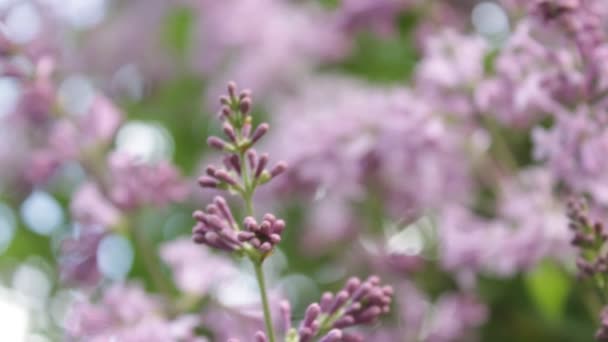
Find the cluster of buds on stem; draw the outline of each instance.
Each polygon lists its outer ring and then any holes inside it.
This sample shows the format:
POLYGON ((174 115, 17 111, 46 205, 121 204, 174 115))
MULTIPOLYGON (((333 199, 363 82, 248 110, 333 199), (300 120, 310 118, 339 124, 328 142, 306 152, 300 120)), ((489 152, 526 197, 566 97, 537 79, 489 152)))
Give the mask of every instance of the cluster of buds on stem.
MULTIPOLYGON (((204 188, 214 188, 228 191, 241 197, 245 203, 247 215, 242 221, 236 220, 225 199, 218 195, 205 210, 194 211, 193 216, 197 222, 192 231, 195 242, 226 251, 241 253, 249 257, 260 271, 262 263, 281 240, 281 235, 285 228, 285 222, 271 214, 265 214, 259 223, 254 217, 252 197, 257 187, 267 182, 285 171, 287 167, 284 162, 279 162, 268 171, 269 158, 267 154, 258 155, 252 148, 269 130, 269 124, 263 123, 252 129, 250 92, 244 91, 237 95, 236 87, 232 82, 228 87, 228 95, 221 98, 220 119, 224 122, 223 130, 227 140, 216 137, 209 137, 208 144, 212 147, 220 150, 225 153, 223 160, 224 168, 209 166, 206 170, 206 174, 199 179, 199 184, 204 188)), ((335 295, 329 292, 324 294, 319 304, 311 304, 306 311, 305 317, 299 328, 291 328, 290 318, 286 319, 285 342, 311 342, 364 341, 357 335, 342 330, 352 326, 373 323, 380 315, 389 311, 394 290, 389 286, 381 286, 379 277, 373 276, 363 282, 357 278, 350 278, 344 288, 335 295)), ((257 342, 275 341, 274 331, 269 306, 266 299, 262 272, 257 272, 263 304, 266 328, 266 333, 258 331, 252 339, 257 342)), ((290 316, 290 310, 287 303, 282 309, 284 315, 290 316)))
MULTIPOLYGON (((310 342, 314 341, 331 342, 343 341, 350 342, 363 341, 363 338, 358 335, 344 331, 344 329, 358 325, 373 324, 380 315, 389 312, 393 294, 393 289, 389 286, 382 286, 378 276, 370 276, 367 280, 362 282, 359 278, 354 277, 349 279, 343 289, 334 295, 331 291, 324 293, 319 303, 313 303, 307 307, 303 320, 298 329, 289 327, 286 342, 310 342)), ((288 309, 283 309, 284 315, 288 315, 288 309)), ((286 317, 284 320, 289 321, 286 317)))
POLYGON ((205 211, 199 210, 195 211, 193 215, 197 222, 193 230, 193 240, 197 243, 205 244, 218 249, 229 251, 245 251, 253 249, 257 250, 263 258, 272 251, 273 247, 281 241, 281 235, 285 227, 285 222, 271 214, 265 214, 262 221, 259 225, 254 217, 248 216, 243 221, 242 228, 235 220, 230 208, 223 197, 217 195, 212 204, 208 205, 205 211))
POLYGON ((532 6, 533 12, 545 22, 550 23, 555 23, 560 26, 565 33, 572 38, 584 60, 591 59, 595 49, 600 46, 605 39, 605 33, 601 18, 594 10, 589 3, 583 0, 536 0, 532 6))
POLYGON ((281 235, 285 227, 285 222, 271 214, 265 214, 262 221, 259 225, 254 218, 250 216, 245 218, 243 225, 245 229, 238 233, 238 239, 243 242, 247 242, 264 255, 270 252, 276 244, 278 244, 281 240, 281 235))
POLYGON ((577 247, 579 254, 576 263, 582 277, 593 277, 604 274, 608 269, 608 252, 606 249, 606 241, 608 238, 602 223, 593 220, 589 217, 587 205, 581 200, 573 201, 568 202, 568 208, 567 215, 569 219, 569 227, 573 234, 572 244, 577 247))
POLYGON ((286 163, 280 162, 269 170, 267 168, 269 161, 268 154, 258 155, 252 146, 260 140, 268 131, 270 126, 266 123, 261 123, 252 131, 251 106, 251 94, 248 90, 242 91, 237 97, 235 84, 231 82, 228 86, 228 96, 222 96, 220 100, 222 106, 219 117, 223 122, 223 131, 227 140, 214 136, 208 137, 207 142, 209 146, 226 153, 223 159, 224 169, 220 169, 214 166, 207 167, 205 175, 199 178, 199 184, 203 187, 211 188, 230 189, 249 196, 256 186, 264 184, 285 171, 287 167, 286 163))
POLYGON ((596 340, 604 342, 608 341, 608 307, 605 307, 600 315, 600 326, 595 335, 596 340))
POLYGON ((285 222, 267 213, 259 225, 254 217, 252 198, 257 187, 266 183, 286 170, 287 164, 281 161, 268 170, 269 158, 267 154, 259 154, 252 148, 269 130, 268 123, 261 123, 254 129, 252 125, 251 110, 252 103, 250 91, 245 90, 237 94, 236 84, 230 82, 227 88, 228 94, 220 98, 221 108, 219 117, 223 124, 223 129, 226 139, 210 136, 207 141, 210 147, 218 149, 223 152, 223 167, 207 166, 205 173, 198 181, 201 187, 222 189, 239 195, 245 203, 248 217, 244 219, 241 226, 235 219, 225 199, 219 196, 204 210, 196 211, 193 215, 197 222, 193 230, 193 241, 227 251, 243 251, 256 260, 263 260, 281 240, 281 234, 285 227, 285 222))
MULTIPOLYGON (((608 304, 608 298, 606 298, 606 292, 608 284, 608 248, 606 243, 608 236, 601 222, 591 219, 588 212, 588 208, 585 202, 581 200, 573 200, 568 203, 567 215, 569 219, 569 227, 573 232, 574 236, 571 243, 577 248, 579 253, 576 263, 581 277, 589 278, 600 300, 604 305, 608 304)), ((597 331, 595 336, 597 341, 608 341, 608 306, 605 306, 600 316, 600 326, 597 331)))

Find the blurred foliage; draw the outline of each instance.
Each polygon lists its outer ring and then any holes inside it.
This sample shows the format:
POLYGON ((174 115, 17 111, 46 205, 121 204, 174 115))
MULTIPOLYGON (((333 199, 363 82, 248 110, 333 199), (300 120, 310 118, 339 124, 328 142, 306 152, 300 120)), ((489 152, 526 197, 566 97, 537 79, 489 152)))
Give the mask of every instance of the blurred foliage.
POLYGON ((358 33, 355 39, 352 54, 338 64, 326 66, 327 70, 336 70, 348 73, 372 82, 383 83, 391 82, 406 83, 412 73, 418 58, 414 42, 413 31, 417 22, 417 16, 412 13, 404 13, 398 17, 398 29, 396 34, 385 37, 380 37, 373 32, 365 31, 358 33))
POLYGON ((562 271, 557 265, 549 262, 545 262, 527 275, 525 280, 528 291, 539 312, 548 320, 556 322, 563 318, 566 301, 570 289, 569 276, 562 271))
POLYGON ((175 7, 166 16, 164 24, 162 28, 161 37, 162 41, 169 51, 173 53, 179 58, 184 59, 189 55, 194 39, 194 29, 196 21, 196 16, 192 9, 185 7, 175 7))

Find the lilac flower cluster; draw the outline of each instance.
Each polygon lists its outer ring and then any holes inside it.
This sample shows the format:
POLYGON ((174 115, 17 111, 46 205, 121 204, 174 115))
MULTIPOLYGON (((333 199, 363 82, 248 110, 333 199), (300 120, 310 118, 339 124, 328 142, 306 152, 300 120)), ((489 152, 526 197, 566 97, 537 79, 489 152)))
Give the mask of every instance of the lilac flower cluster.
MULTIPOLYGON (((370 324, 376 321, 381 314, 389 312, 393 294, 393 289, 389 286, 381 286, 379 277, 372 276, 363 282, 357 278, 352 278, 348 280, 344 288, 335 295, 329 292, 324 293, 319 303, 314 303, 308 306, 299 328, 290 330, 287 337, 287 341, 309 342, 319 337, 321 341, 364 341, 363 337, 342 330, 355 325, 370 324)), ((289 323, 289 318, 283 318, 289 323)))
MULTIPOLYGON (((224 170, 211 166, 206 169, 206 174, 199 179, 199 184, 204 188, 215 188, 227 190, 242 197, 249 215, 254 215, 252 199, 257 186, 264 184, 287 170, 286 163, 281 161, 269 171, 265 169, 269 158, 266 153, 259 157, 252 147, 269 130, 269 124, 260 123, 252 132, 251 107, 251 96, 249 91, 244 91, 237 95, 236 84, 228 83, 228 96, 221 97, 220 119, 224 122, 223 129, 228 141, 213 136, 208 139, 209 145, 226 153, 224 160, 224 170)), ((262 332, 256 333, 254 340, 262 342, 275 340, 261 264, 281 240, 281 235, 285 228, 285 222, 271 214, 266 214, 259 224, 253 216, 247 216, 240 227, 224 197, 217 196, 205 211, 195 211, 193 215, 197 222, 192 232, 194 242, 230 252, 241 252, 249 257, 255 266, 264 311, 266 326, 266 334, 262 332)), ((353 335, 344 335, 340 329, 355 325, 369 323, 375 320, 380 314, 388 312, 393 292, 391 287, 381 287, 379 277, 371 277, 363 283, 357 278, 350 279, 344 289, 334 296, 330 293, 325 293, 320 304, 313 304, 307 309, 306 317, 299 330, 287 331, 286 341, 310 341, 316 336, 321 337, 320 341, 329 342, 354 339, 353 335)))
POLYGON ((193 216, 198 222, 197 226, 193 229, 193 240, 197 243, 207 244, 212 247, 229 251, 245 250, 249 245, 256 249, 263 254, 270 253, 274 246, 281 241, 281 234, 285 227, 285 223, 282 219, 277 219, 271 214, 265 214, 262 221, 259 225, 254 218, 249 216, 244 219, 241 230, 234 220, 234 218, 224 198, 217 196, 212 203, 206 208, 206 212, 196 211, 193 216))
MULTIPOLYGON (((252 131, 252 120, 250 113, 252 103, 250 91, 244 91, 237 95, 236 85, 232 82, 228 86, 228 96, 223 96, 220 100, 222 107, 220 111, 220 119, 224 122, 223 130, 229 141, 213 136, 207 139, 209 146, 226 153, 223 159, 225 168, 207 166, 206 174, 198 179, 202 188, 218 188, 237 193, 244 199, 249 215, 254 215, 252 197, 257 187, 268 182, 285 171, 287 167, 284 162, 277 163, 270 171, 266 169, 270 157, 266 154, 258 155, 252 147, 268 132, 269 124, 261 123, 252 131)), ((285 227, 285 222, 267 213, 259 225, 253 216, 244 217, 242 228, 236 221, 225 199, 219 196, 203 211, 196 211, 193 215, 198 222, 193 229, 193 238, 195 242, 230 251, 242 250, 247 251, 258 250, 261 255, 267 255, 281 239, 281 234, 285 227)))
POLYGON ((608 270, 608 255, 605 255, 604 247, 608 236, 601 222, 592 220, 589 215, 587 206, 582 200, 574 201, 569 201, 567 214, 570 221, 569 227, 573 233, 572 243, 579 251, 579 255, 576 264, 582 277, 602 277, 608 270))
POLYGON ((75 340, 104 341, 115 339, 126 342, 149 341, 176 341, 207 342, 205 338, 196 337, 193 333, 193 329, 196 325, 197 319, 193 316, 183 316, 177 319, 173 320, 163 314, 162 302, 146 293, 141 287, 134 285, 126 285, 116 284, 106 290, 100 302, 96 304, 91 303, 85 300, 80 300, 72 306, 68 315, 68 325, 66 329, 69 337, 75 340))
POLYGON ((608 235, 602 222, 592 219, 589 213, 589 209, 583 199, 571 200, 568 204, 567 214, 570 221, 569 227, 573 233, 572 244, 577 248, 578 254, 576 262, 580 277, 587 279, 595 289, 599 301, 605 306, 600 315, 600 325, 595 336, 598 341, 604 341, 608 340, 608 322, 606 319, 606 305, 608 305, 606 297, 606 287, 608 284, 608 256, 606 253, 606 242, 608 239, 608 235))

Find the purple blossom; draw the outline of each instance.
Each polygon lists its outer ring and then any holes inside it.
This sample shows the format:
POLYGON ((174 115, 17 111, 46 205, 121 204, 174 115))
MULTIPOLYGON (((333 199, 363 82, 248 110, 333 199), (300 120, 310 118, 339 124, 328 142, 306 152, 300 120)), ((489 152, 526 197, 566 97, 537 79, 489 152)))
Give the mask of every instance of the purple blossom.
POLYGON ((66 320, 65 326, 69 338, 81 340, 96 341, 104 341, 115 339, 128 342, 149 341, 171 341, 180 339, 190 339, 194 341, 205 341, 195 339, 192 330, 197 323, 190 320, 186 322, 184 317, 171 322, 164 314, 162 304, 155 298, 150 296, 139 287, 135 285, 116 284, 105 290, 103 296, 98 304, 85 301, 78 301, 73 304, 66 320), (188 323, 189 328, 184 330, 184 323, 188 323))
POLYGON ((464 208, 450 207, 442 212, 439 225, 440 249, 442 264, 449 270, 483 271, 505 276, 511 275, 518 271, 530 268, 545 257, 552 257, 564 260, 568 255, 570 234, 565 228, 566 222, 560 202, 555 200, 553 192, 553 180, 547 170, 533 169, 521 173, 518 178, 504 182, 502 193, 504 198, 499 199, 499 213, 495 219, 485 219, 474 215, 464 208))
POLYGON ((96 184, 92 183, 85 183, 79 188, 73 196, 70 206, 72 217, 78 222, 87 225, 100 226, 109 229, 118 224, 121 218, 121 212, 104 195, 96 184))
POLYGON ((465 295, 448 295, 441 296, 434 305, 431 321, 428 327, 428 336, 425 340, 431 342, 444 342, 458 340, 465 337, 468 330, 481 324, 487 319, 487 312, 485 307, 478 302, 475 298, 465 295))
MULTIPOLYGON (((219 117, 224 122, 223 129, 227 141, 215 136, 208 137, 209 146, 225 152, 223 169, 211 165, 206 168, 206 174, 197 180, 202 188, 217 188, 237 193, 245 200, 249 214, 253 215, 252 197, 257 187, 266 183, 287 170, 286 162, 280 162, 268 169, 269 158, 267 154, 258 155, 252 147, 269 131, 268 123, 262 123, 253 129, 250 114, 252 100, 250 91, 245 90, 237 94, 236 84, 230 82, 227 87, 228 95, 220 98, 221 107, 219 117)), ((255 250, 263 260, 281 240, 281 234, 285 227, 285 222, 267 213, 259 224, 253 216, 245 217, 241 226, 235 219, 224 197, 217 196, 205 211, 195 211, 193 217, 198 221, 192 232, 194 242, 208 245, 212 247, 229 251, 242 251, 249 253, 255 250)))
POLYGON ((370 340, 381 342, 389 342, 397 340, 409 342, 420 341, 438 342, 475 341, 475 330, 488 320, 488 310, 473 294, 457 292, 445 292, 437 299, 433 301, 425 294, 408 282, 402 282, 395 290, 395 298, 399 313, 399 327, 383 329, 373 334, 370 340))
POLYGON ((207 244, 212 247, 229 251, 246 250, 249 248, 257 249, 262 255, 266 255, 270 253, 276 244, 281 241, 281 235, 285 227, 285 222, 271 214, 264 215, 263 220, 258 224, 254 218, 249 216, 244 218, 242 226, 238 225, 234 219, 233 215, 224 198, 218 196, 214 199, 213 203, 207 206, 206 212, 200 211, 194 212, 193 216, 198 221, 197 225, 193 228, 193 240, 197 243, 207 244))
POLYGON ((338 19, 339 26, 348 34, 353 34, 362 29, 370 29, 376 33, 383 36, 392 34, 395 30, 394 20, 400 11, 408 7, 407 1, 399 0, 347 0, 341 2, 340 6, 336 12, 338 19))
POLYGON ((567 214, 570 221, 569 226, 573 233, 572 243, 577 249, 579 253, 576 263, 581 276, 590 278, 596 276, 600 278, 606 278, 603 274, 608 271, 608 255, 603 251, 606 240, 608 240, 608 235, 601 221, 592 219, 589 214, 587 206, 583 201, 569 201, 567 214))
POLYGON ((321 63, 344 55, 348 48, 348 43, 331 13, 325 11, 315 3, 295 3, 283 0, 230 0, 221 2, 211 1, 200 1, 195 7, 201 16, 197 30, 199 39, 197 46, 198 53, 205 57, 196 59, 200 63, 196 67, 203 72, 213 76, 215 86, 210 93, 212 98, 219 94, 228 80, 233 80, 250 86, 263 97, 292 87, 321 63), (254 22, 249 18, 259 18, 254 22))
POLYGON ((474 95, 475 103, 479 110, 495 116, 501 123, 516 127, 526 127, 536 122, 545 115, 561 109, 558 102, 553 95, 557 93, 570 95, 572 86, 578 77, 575 67, 576 59, 570 50, 558 46, 550 48, 533 36, 535 26, 527 20, 521 20, 501 49, 494 62, 494 74, 482 80, 476 88, 474 95), (564 79, 568 81, 565 87, 564 79))
POLYGON ((97 267, 97 250, 100 242, 105 235, 105 231, 97 227, 81 227, 76 234, 65 239, 61 242, 59 260, 61 281, 65 283, 91 286, 97 284, 102 277, 97 267))
POLYGON ((352 326, 371 324, 377 320, 380 315, 389 312, 393 294, 393 289, 389 286, 381 286, 379 277, 372 276, 363 282, 357 278, 350 278, 343 289, 335 294, 328 292, 324 293, 319 303, 313 303, 307 307, 304 318, 299 327, 289 334, 297 334, 300 342, 312 341, 316 338, 320 338, 320 341, 339 341, 349 335, 348 341, 363 341, 362 337, 341 331, 352 326))
POLYGON ((306 240, 318 245, 315 241, 335 241, 356 229, 357 220, 353 218, 353 203, 360 203, 369 194, 368 189, 376 189, 375 194, 381 194, 390 216, 397 219, 410 218, 422 208, 437 208, 452 200, 465 202, 470 191, 463 137, 432 112, 432 107, 405 89, 374 89, 347 79, 321 79, 312 82, 296 96, 277 103, 275 124, 278 128, 270 135, 267 146, 272 149, 272 153, 287 160, 292 167, 276 186, 279 193, 288 193, 291 199, 294 190, 301 195, 314 196, 312 215, 307 220, 306 240))
POLYGON ((608 130, 606 130, 606 114, 600 110, 596 111, 586 106, 581 106, 575 112, 557 115, 554 125, 550 129, 537 128, 533 133, 535 148, 534 153, 537 160, 545 162, 557 178, 565 182, 574 191, 579 193, 584 192, 589 192, 598 203, 608 203, 608 190, 605 179, 608 165, 604 160, 597 158, 598 153, 605 150, 608 145, 608 130))
POLYGON ((598 341, 608 341, 608 310, 604 307, 600 316, 600 326, 597 331, 595 335, 595 339, 598 341))
POLYGON ((156 164, 146 164, 139 162, 132 157, 128 155, 117 152, 109 156, 108 162, 112 184, 109 190, 109 196, 116 205, 125 210, 130 210, 147 204, 162 207, 172 202, 176 202, 185 199, 189 191, 180 178, 178 170, 167 161, 162 161, 156 164))
POLYGON ((233 278, 238 271, 230 261, 218 255, 214 255, 207 250, 200 248, 187 239, 180 239, 163 244, 160 250, 161 259, 170 266, 175 284, 180 291, 189 295, 202 296, 208 295, 212 288, 223 282, 233 278), (213 273, 213 278, 208 275, 213 273))

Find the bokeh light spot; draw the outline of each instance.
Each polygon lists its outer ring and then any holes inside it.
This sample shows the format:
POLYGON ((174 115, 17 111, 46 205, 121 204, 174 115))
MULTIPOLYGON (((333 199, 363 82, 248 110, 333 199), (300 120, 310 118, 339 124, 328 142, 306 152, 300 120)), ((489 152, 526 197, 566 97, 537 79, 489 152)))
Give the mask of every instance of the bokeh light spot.
POLYGON ((58 228, 64 221, 64 215, 61 207, 55 198, 46 192, 38 191, 33 191, 30 195, 23 203, 21 207, 21 216, 27 227, 31 230, 42 235, 49 235, 58 228))
POLYGON ((128 239, 120 235, 113 234, 103 238, 99 245, 97 252, 97 261, 100 272, 105 276, 113 280, 122 280, 127 276, 133 264, 134 256, 133 247, 128 239))

